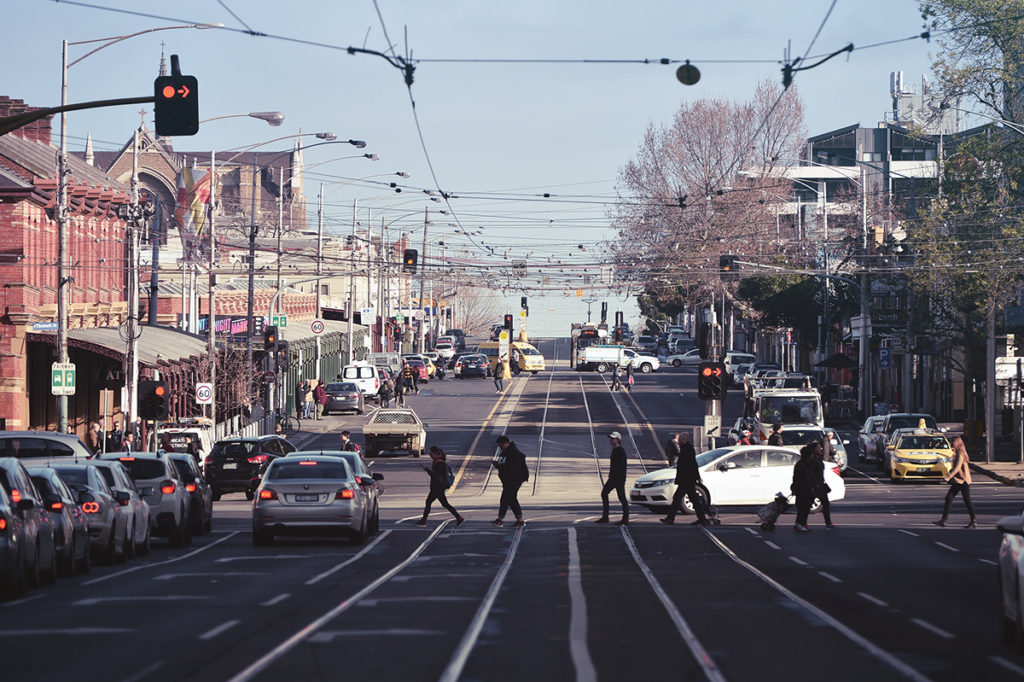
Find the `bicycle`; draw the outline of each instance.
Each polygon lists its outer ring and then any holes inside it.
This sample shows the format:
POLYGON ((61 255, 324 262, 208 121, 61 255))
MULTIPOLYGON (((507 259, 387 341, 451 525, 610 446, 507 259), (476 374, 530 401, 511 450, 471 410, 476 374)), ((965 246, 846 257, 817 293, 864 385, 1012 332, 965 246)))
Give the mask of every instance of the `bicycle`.
POLYGON ((287 439, 302 429, 300 420, 295 417, 280 413, 281 412, 274 412, 275 422, 275 432, 287 439))

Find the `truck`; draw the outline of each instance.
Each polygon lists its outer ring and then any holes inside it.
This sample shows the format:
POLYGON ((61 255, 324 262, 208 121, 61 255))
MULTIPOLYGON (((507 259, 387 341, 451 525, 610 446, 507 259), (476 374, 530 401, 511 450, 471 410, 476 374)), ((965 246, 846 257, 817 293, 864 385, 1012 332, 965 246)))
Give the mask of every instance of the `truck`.
POLYGON ((617 365, 623 365, 627 363, 626 350, 622 345, 590 345, 581 349, 577 357, 576 366, 576 371, 596 371, 600 373, 606 372, 617 365))
POLYGON ((582 325, 573 322, 570 339, 570 367, 577 367, 582 350, 591 345, 599 343, 606 339, 608 335, 606 325, 604 328, 587 323, 582 325))
POLYGON ((384 452, 405 451, 418 458, 423 454, 426 437, 425 425, 412 409, 404 408, 377 409, 362 429, 364 441, 365 457, 372 457, 384 452))
POLYGON ((813 425, 824 428, 824 418, 820 394, 815 390, 804 391, 782 388, 784 389, 753 389, 745 401, 744 417, 749 420, 752 437, 759 444, 766 443, 771 433, 772 425, 776 423, 813 425))

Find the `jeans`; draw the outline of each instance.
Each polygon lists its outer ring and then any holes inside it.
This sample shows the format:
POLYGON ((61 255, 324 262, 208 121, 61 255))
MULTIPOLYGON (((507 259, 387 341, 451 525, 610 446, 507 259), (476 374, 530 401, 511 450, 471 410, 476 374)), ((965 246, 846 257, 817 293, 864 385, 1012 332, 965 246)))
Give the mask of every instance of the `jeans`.
POLYGON ((498 392, 503 390, 503 378, 501 374, 494 374, 494 384, 498 392))
POLYGON ((517 497, 520 488, 524 482, 521 481, 517 482, 502 483, 502 491, 499 505, 498 518, 503 519, 510 508, 517 521, 522 518, 522 512, 520 504, 517 497))
POLYGON ((303 403, 303 418, 308 419, 312 419, 313 407, 313 402, 309 401, 303 403))
POLYGON ((954 497, 959 492, 967 508, 971 521, 976 519, 975 509, 972 502, 970 494, 970 484, 966 483, 952 482, 945 498, 944 507, 941 520, 945 521, 949 514, 954 497))
POLYGON ((444 490, 435 490, 432 487, 425 501, 425 506, 422 519, 425 521, 429 514, 432 503, 436 500, 458 520, 461 516, 446 498, 446 494, 444 490))
POLYGON ((625 492, 625 480, 617 480, 608 479, 601 491, 601 496, 603 508, 602 518, 608 518, 609 514, 609 495, 612 490, 615 490, 618 498, 622 506, 623 514, 623 520, 629 520, 629 507, 627 498, 625 492))

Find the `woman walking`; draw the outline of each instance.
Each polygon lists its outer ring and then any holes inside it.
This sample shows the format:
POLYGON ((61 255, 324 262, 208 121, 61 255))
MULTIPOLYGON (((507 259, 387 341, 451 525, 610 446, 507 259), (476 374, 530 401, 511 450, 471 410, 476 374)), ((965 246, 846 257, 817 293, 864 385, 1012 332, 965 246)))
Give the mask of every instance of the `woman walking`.
POLYGON ((970 529, 977 528, 976 513, 970 495, 970 485, 972 481, 970 470, 968 453, 961 437, 954 437, 951 442, 954 455, 953 465, 948 475, 943 478, 950 483, 950 489, 946 493, 942 517, 933 523, 941 527, 945 526, 953 500, 957 493, 960 493, 969 513, 970 522, 964 527, 970 529))
POLYGON ((793 529, 798 532, 810 532, 807 526, 808 518, 815 494, 816 480, 814 445, 810 443, 800 449, 800 459, 794 464, 791 491, 796 498, 797 516, 793 529))
POLYGON ((831 491, 824 479, 825 461, 824 447, 822 441, 811 442, 815 475, 815 487, 814 494, 821 502, 821 509, 825 523, 826 529, 836 529, 831 519, 828 495, 831 491))
POLYGON ((423 469, 427 472, 430 478, 430 486, 422 518, 415 524, 419 526, 425 526, 432 504, 436 500, 455 517, 456 525, 461 525, 465 520, 446 498, 446 491, 449 487, 448 468, 445 452, 436 446, 431 446, 429 452, 433 464, 429 467, 424 465, 423 469))

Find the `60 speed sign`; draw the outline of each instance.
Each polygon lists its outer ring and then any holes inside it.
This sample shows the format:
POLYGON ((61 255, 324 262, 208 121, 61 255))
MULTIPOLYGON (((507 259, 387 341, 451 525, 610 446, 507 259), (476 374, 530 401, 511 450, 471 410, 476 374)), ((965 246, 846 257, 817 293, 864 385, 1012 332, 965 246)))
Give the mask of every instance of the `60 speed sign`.
POLYGON ((195 397, 196 403, 201 405, 212 404, 213 400, 213 387, 211 383, 197 383, 195 391, 195 397))
POLYGON ((321 334, 325 329, 325 325, 323 320, 317 319, 312 321, 310 327, 312 333, 317 334, 321 334))

